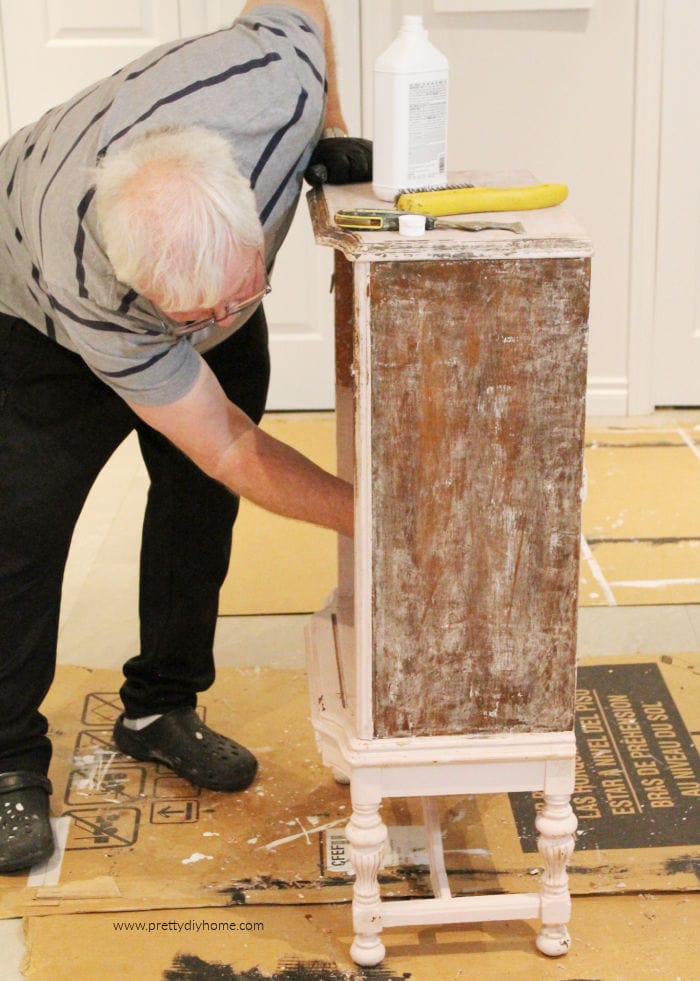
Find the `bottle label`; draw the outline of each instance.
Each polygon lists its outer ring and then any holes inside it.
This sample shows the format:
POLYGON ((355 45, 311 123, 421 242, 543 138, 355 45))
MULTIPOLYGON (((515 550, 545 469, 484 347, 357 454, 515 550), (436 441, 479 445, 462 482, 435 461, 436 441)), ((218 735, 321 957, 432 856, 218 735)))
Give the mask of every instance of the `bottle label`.
POLYGON ((409 124, 408 175, 411 181, 444 177, 446 168, 447 78, 427 81, 418 81, 409 83, 409 124))

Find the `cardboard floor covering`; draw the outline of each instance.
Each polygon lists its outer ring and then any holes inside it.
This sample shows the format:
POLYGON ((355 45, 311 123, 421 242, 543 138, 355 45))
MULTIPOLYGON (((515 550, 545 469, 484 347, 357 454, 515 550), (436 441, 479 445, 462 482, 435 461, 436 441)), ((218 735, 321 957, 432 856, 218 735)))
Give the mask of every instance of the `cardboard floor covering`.
POLYGON ((700 602, 700 511, 696 505, 700 488, 700 447, 698 427, 691 422, 682 422, 675 428, 632 429, 588 429, 586 436, 585 461, 587 476, 587 493, 582 518, 584 545, 581 566, 579 601, 582 606, 684 604, 700 602))
POLYGON ((548 959, 533 947, 537 924, 521 922, 414 928, 393 928, 382 935, 388 954, 380 967, 362 970, 350 962, 351 916, 348 906, 313 906, 127 914, 84 914, 27 918, 25 929, 27 949, 24 970, 27 981, 74 981, 78 979, 165 981, 417 981, 462 981, 473 976, 486 981, 565 981, 569 979, 611 981, 692 981, 699 975, 700 943, 698 896, 683 895, 646 895, 622 897, 581 897, 574 901, 571 926, 572 948, 563 959, 548 959))
MULTIPOLYGON (((586 435, 585 458, 587 477, 587 494, 582 519, 584 543, 580 571, 579 603, 584 607, 700 603, 700 509, 696 506, 700 493, 700 434, 691 414, 680 414, 678 425, 643 429, 619 428, 589 428, 586 435)), ((274 516, 244 501, 235 531, 231 567, 220 596, 221 615, 307 613, 319 609, 337 582, 336 536, 328 531, 274 516)), ((335 426, 333 413, 272 413, 263 421, 263 428, 331 471, 335 465, 335 426)))
MULTIPOLYGON (((110 729, 120 709, 116 694, 121 677, 115 672, 62 667, 45 707, 50 720, 55 749, 51 773, 56 832, 61 845, 52 861, 27 873, 0 876, 0 917, 106 911, 169 910, 258 904, 301 905, 351 901, 351 877, 343 828, 350 814, 349 788, 338 785, 319 760, 310 723, 305 673, 270 669, 223 669, 200 709, 211 726, 231 734, 257 752, 261 775, 245 793, 228 795, 198 790, 159 765, 138 763, 113 752, 110 729)), ((580 833, 570 872, 573 895, 697 891, 700 879, 700 718, 700 656, 684 656, 593 661, 580 667, 577 721, 580 759, 575 803, 580 833)), ((453 894, 533 891, 542 869, 534 840, 535 794, 497 795, 446 798, 441 801, 445 853, 453 894)), ((418 800, 385 800, 382 816, 390 831, 390 850, 381 877, 386 898, 431 895, 418 800)))

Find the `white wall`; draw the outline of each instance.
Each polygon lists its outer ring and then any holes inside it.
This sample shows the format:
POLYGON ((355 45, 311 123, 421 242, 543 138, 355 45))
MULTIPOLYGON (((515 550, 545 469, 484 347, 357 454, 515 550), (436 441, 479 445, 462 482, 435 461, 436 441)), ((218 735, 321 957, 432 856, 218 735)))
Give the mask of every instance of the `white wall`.
MULTIPOLYGON (((620 414, 627 412, 628 397, 629 291, 634 123, 636 0, 595 0, 592 10, 437 14, 431 0, 368 0, 363 7, 363 32, 372 36, 365 46, 365 92, 371 91, 371 55, 393 36, 403 14, 422 14, 432 42, 450 58, 449 168, 454 171, 476 169, 528 169, 543 181, 565 182, 570 188, 568 205, 594 242, 589 371, 589 413, 620 414)), ((365 125, 371 131, 371 107, 365 97, 365 125)))

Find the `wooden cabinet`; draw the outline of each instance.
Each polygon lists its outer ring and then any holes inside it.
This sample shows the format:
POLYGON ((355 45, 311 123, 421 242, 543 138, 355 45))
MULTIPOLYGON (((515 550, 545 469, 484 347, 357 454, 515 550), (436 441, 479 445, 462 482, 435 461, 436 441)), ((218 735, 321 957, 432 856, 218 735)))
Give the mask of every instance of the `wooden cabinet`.
MULTIPOLYGON (((525 232, 433 230, 416 239, 389 232, 350 232, 337 228, 332 217, 341 208, 377 207, 369 187, 361 185, 314 192, 309 197, 316 240, 335 249, 337 416, 340 473, 355 482, 356 530, 354 542, 341 541, 339 589, 328 608, 315 617, 309 632, 309 667, 314 725, 324 760, 351 780, 354 812, 348 830, 356 873, 354 957, 370 965, 384 954, 378 931, 404 913, 464 919, 498 918, 448 895, 438 848, 434 856, 436 899, 397 904, 381 903, 375 877, 384 836, 378 807, 385 796, 422 796, 429 822, 434 795, 529 789, 546 791, 540 830, 542 848, 572 849, 575 823, 568 800, 573 787, 576 626, 590 260, 590 244, 563 207, 499 217, 522 220, 525 232)), ((568 948, 566 873, 562 866, 550 893, 527 897, 528 915, 542 916, 541 949, 553 954, 568 948)), ((529 175, 461 174, 459 180, 500 185, 531 182, 529 175)), ((502 917, 515 915, 510 901, 502 917)))

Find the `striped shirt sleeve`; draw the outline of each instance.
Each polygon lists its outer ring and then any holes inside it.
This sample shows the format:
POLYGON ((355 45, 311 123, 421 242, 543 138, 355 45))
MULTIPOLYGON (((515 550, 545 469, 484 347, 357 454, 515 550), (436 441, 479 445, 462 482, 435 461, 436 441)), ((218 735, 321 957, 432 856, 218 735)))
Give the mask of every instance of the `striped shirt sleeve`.
POLYGON ((0 154, 0 182, 4 182, 8 207, 0 215, 0 237, 10 261, 0 268, 0 309, 23 318, 81 356, 98 377, 135 404, 166 404, 186 394, 200 371, 197 346, 210 346, 217 341, 216 329, 179 340, 168 335, 151 306, 128 287, 117 282, 106 257, 96 217, 90 173, 102 155, 149 130, 169 126, 207 125, 226 138, 241 170, 251 181, 264 231, 268 267, 284 239, 300 195, 303 173, 320 131, 325 102, 325 65, 319 29, 292 7, 263 4, 225 30, 160 46, 79 94, 12 138, 0 154))

